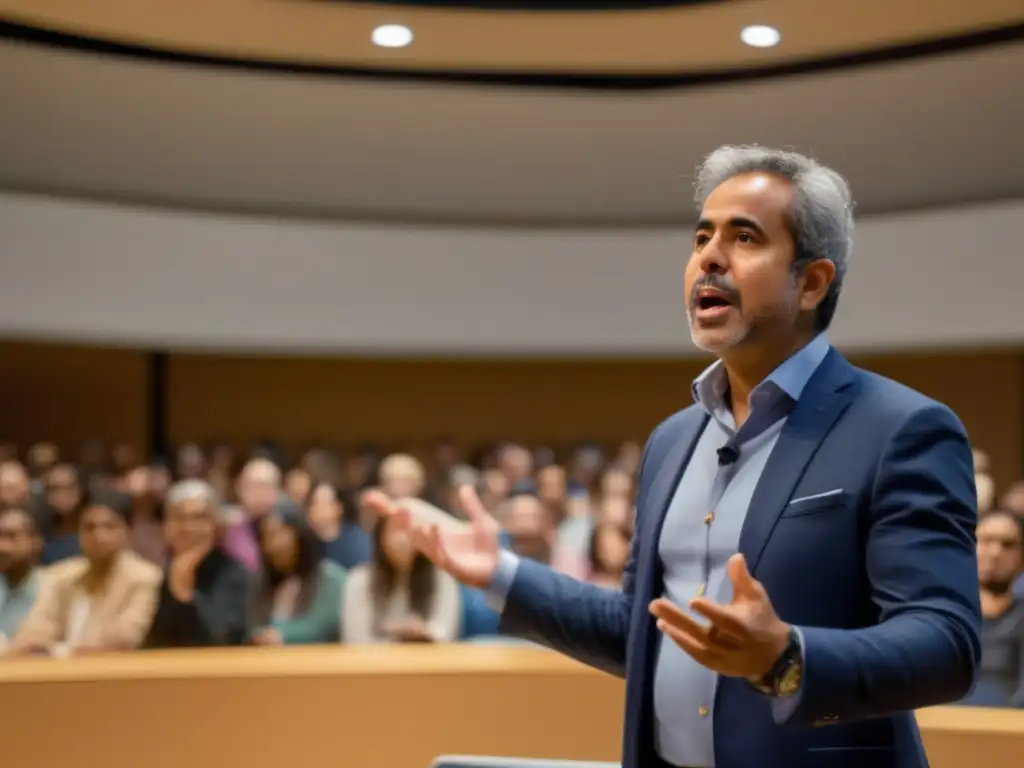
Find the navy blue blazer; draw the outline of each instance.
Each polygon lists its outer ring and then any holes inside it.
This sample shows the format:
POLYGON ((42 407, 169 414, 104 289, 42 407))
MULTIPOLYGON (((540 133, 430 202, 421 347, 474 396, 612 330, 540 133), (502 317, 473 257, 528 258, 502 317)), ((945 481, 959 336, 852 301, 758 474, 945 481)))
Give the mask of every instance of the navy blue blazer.
MULTIPOLYGON (((913 712, 917 708, 959 700, 971 690, 979 661, 981 620, 975 542, 977 509, 971 450, 965 430, 951 410, 898 383, 854 367, 833 348, 812 377, 783 430, 752 498, 739 545, 755 578, 763 583, 781 619, 802 629, 805 648, 805 666, 798 708, 783 722, 776 722, 769 699, 736 678, 720 678, 714 708, 716 768, 793 768, 805 766, 893 768, 924 768, 928 765, 913 712), (838 490, 842 491, 787 509, 789 500, 838 490)), ((502 613, 501 630, 548 646, 627 680, 622 755, 624 768, 644 768, 655 763, 653 693, 658 634, 647 604, 664 593, 658 542, 668 505, 708 416, 694 405, 660 423, 649 439, 640 471, 636 531, 621 593, 589 586, 523 559, 502 613)))

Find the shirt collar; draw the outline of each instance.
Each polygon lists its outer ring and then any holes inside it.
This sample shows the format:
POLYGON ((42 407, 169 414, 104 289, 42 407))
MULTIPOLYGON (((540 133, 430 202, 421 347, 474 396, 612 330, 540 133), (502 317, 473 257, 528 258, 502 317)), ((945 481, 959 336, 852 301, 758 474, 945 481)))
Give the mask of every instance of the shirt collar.
MULTIPOLYGON (((763 393, 779 390, 794 402, 798 400, 811 377, 824 359, 831 347, 827 335, 823 332, 776 368, 766 379, 757 386, 751 394, 753 400, 763 393)), ((727 375, 722 361, 718 360, 702 372, 692 384, 692 392, 695 402, 710 412, 724 405, 728 386, 727 375)))

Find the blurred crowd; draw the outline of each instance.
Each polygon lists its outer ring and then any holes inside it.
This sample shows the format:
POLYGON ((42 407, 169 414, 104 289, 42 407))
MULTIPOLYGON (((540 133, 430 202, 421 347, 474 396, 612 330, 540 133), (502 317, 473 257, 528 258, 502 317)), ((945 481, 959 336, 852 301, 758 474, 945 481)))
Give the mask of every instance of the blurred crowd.
POLYGON ((641 451, 638 445, 575 447, 558 456, 554 449, 507 444, 481 449, 468 458, 447 440, 417 452, 389 453, 370 445, 346 453, 314 446, 293 457, 266 441, 241 454, 228 445, 183 444, 168 461, 145 459, 127 444, 108 448, 93 440, 70 462, 53 443, 0 447, 0 652, 5 657, 29 655, 59 656, 118 650, 252 644, 447 642, 495 638, 499 620, 482 593, 459 585, 415 550, 403 529, 379 517, 365 499, 374 490, 403 505, 412 514, 446 526, 462 524, 457 489, 469 484, 501 522, 505 546, 576 578, 617 589, 627 560, 633 520, 634 482, 641 451))
MULTIPOLYGON (((269 441, 241 453, 229 445, 183 444, 168 461, 144 459, 129 445, 106 447, 94 440, 70 461, 54 444, 0 445, 0 656, 61 656, 136 649, 245 645, 495 641, 499 620, 483 593, 458 584, 418 553, 402 529, 377 515, 365 498, 376 490, 422 519, 442 525, 462 524, 457 489, 470 484, 503 527, 504 546, 575 578, 617 590, 628 558, 634 518, 635 483, 642 452, 639 444, 577 446, 563 450, 507 443, 465 454, 450 440, 420 450, 390 453, 372 445, 345 452, 314 445, 292 457, 269 441)), ((996 489, 985 452, 976 451, 979 578, 984 619, 982 677, 967 703, 1024 707, 1024 482, 996 489)))

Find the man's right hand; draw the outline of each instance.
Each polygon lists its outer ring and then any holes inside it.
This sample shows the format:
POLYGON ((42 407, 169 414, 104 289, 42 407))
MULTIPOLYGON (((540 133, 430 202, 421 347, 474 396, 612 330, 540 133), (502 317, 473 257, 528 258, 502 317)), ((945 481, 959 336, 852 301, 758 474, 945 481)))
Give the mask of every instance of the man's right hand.
POLYGON ((195 571, 199 564, 205 557, 210 550, 205 547, 197 547, 183 551, 172 559, 168 574, 168 588, 175 599, 183 603, 190 603, 194 597, 195 583, 195 571))
POLYGON ((387 496, 379 492, 369 492, 364 502, 380 515, 409 532, 418 549, 436 565, 464 584, 476 588, 484 589, 491 584, 498 564, 500 527, 497 521, 487 512, 472 486, 464 486, 459 489, 458 497, 469 522, 442 526, 417 522, 408 510, 395 506, 387 496))

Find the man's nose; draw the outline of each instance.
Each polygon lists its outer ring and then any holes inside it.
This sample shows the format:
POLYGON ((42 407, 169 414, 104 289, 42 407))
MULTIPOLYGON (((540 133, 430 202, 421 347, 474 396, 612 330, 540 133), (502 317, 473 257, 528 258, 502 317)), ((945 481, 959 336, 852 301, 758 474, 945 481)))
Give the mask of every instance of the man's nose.
POLYGON ((716 234, 709 239, 701 250, 700 255, 700 270, 706 274, 720 274, 728 271, 728 258, 726 253, 722 250, 720 237, 716 234))

